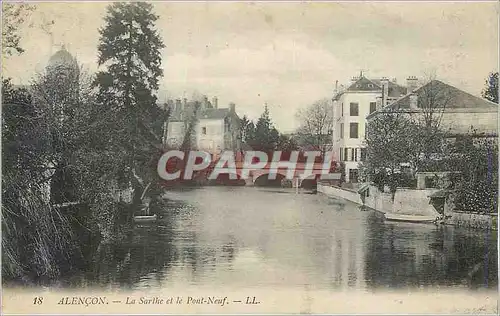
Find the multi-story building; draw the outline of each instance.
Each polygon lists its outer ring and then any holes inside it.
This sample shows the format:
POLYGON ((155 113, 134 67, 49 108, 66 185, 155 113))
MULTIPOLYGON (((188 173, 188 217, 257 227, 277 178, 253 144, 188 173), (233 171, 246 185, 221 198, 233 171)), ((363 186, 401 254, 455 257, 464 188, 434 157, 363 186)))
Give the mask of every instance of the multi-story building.
MULTIPOLYGON (((333 117, 334 121, 333 146, 333 152, 336 159, 345 163, 346 182, 358 182, 358 164, 365 159, 366 153, 364 148, 364 144, 366 129, 366 117, 377 110, 405 95, 407 91, 407 88, 397 84, 395 80, 388 80, 387 78, 373 79, 365 78, 362 73, 359 77, 352 78, 351 83, 347 88, 341 91, 336 91, 333 100, 333 117)), ((411 77, 407 79, 407 85, 412 89, 416 88, 416 77, 411 77)))
POLYGON ((206 97, 201 101, 189 101, 186 99, 168 100, 167 105, 171 110, 171 116, 165 127, 164 143, 169 146, 174 148, 178 148, 184 143, 189 144, 189 148, 206 151, 214 155, 218 155, 224 150, 231 150, 236 151, 240 149, 240 143, 239 118, 235 111, 235 103, 230 103, 229 108, 218 108, 218 101, 215 96, 210 103, 206 97), (193 130, 189 131, 190 126, 193 130), (184 139, 189 136, 188 140, 184 139))

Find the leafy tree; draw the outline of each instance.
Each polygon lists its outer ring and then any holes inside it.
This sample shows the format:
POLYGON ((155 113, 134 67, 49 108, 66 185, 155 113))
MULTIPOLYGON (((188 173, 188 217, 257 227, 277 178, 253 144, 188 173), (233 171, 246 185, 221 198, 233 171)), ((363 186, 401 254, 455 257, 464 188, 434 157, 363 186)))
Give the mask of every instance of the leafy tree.
MULTIPOLYGON (((291 152, 296 151, 298 151, 299 148, 294 138, 284 134, 280 134, 276 145, 276 150, 281 151, 281 159, 285 160, 289 160, 290 158, 291 152)), ((302 158, 299 154, 298 161, 302 158)))
POLYGON ((476 137, 471 133, 452 145, 454 154, 459 156, 459 161, 454 164, 452 170, 459 171, 462 178, 458 181, 454 195, 454 200, 455 208, 465 211, 469 211, 493 213, 497 212, 498 194, 498 144, 495 139, 480 137, 476 137))
POLYGON ((487 79, 485 84, 486 86, 482 92, 482 96, 487 99, 495 103, 499 103, 499 88, 498 84, 499 74, 498 72, 494 72, 490 73, 487 79))
POLYGON ((417 169, 417 164, 420 151, 418 144, 415 144, 415 139, 418 139, 419 128, 411 120, 402 113, 393 112, 395 113, 384 113, 375 117, 369 122, 365 141, 367 153, 367 159, 361 164, 361 172, 371 180, 375 182, 382 188, 385 183, 394 191, 399 184, 393 175, 400 172, 402 164, 412 163, 414 169, 417 169))
POLYGON ((81 252, 83 245, 79 243, 82 232, 93 234, 98 231, 93 221, 74 220, 75 215, 69 216, 52 204, 78 200, 92 204, 91 193, 98 195, 106 192, 96 192, 92 188, 100 187, 100 183, 87 176, 106 160, 104 156, 99 154, 92 156, 92 147, 88 147, 89 133, 96 132, 92 128, 89 113, 93 107, 91 103, 92 95, 80 82, 81 76, 74 76, 66 72, 63 77, 55 73, 49 72, 37 78, 29 89, 14 89, 8 80, 4 81, 2 89, 3 127, 2 141, 4 145, 2 170, 4 176, 2 180, 2 220, 3 230, 2 241, 5 248, 5 272, 8 277, 24 276, 49 278, 58 276, 65 267, 71 267, 76 260, 82 262, 81 252), (80 157, 93 156, 93 164, 85 163, 80 157))
POLYGON ((379 183, 386 182, 394 192, 396 188, 404 182, 407 187, 409 182, 414 183, 415 173, 429 168, 435 158, 443 155, 442 146, 444 139, 444 134, 441 128, 441 122, 444 110, 454 101, 454 95, 450 89, 440 81, 430 78, 425 84, 418 89, 410 96, 410 103, 414 102, 411 98, 416 97, 416 104, 410 105, 410 109, 387 108, 369 121, 367 128, 366 146, 367 152, 367 160, 363 164, 362 172, 372 180, 376 179, 379 183), (401 168, 405 165, 410 167, 410 173, 402 173, 401 168), (403 175, 410 178, 403 179, 403 175))
POLYGON ((158 117, 158 107, 155 93, 158 89, 158 82, 163 73, 161 66, 161 50, 164 45, 154 25, 158 17, 152 13, 153 5, 145 2, 122 2, 109 5, 105 19, 105 26, 99 30, 100 34, 100 42, 98 48, 98 66, 107 68, 97 74, 96 83, 99 88, 99 99, 106 117, 115 117, 112 121, 108 122, 109 139, 117 152, 124 153, 123 162, 125 166, 121 182, 134 184, 135 197, 141 196, 146 185, 145 181, 151 181, 156 178, 151 158, 159 155, 159 147, 162 135, 154 130, 156 120, 165 118, 162 114, 158 117))

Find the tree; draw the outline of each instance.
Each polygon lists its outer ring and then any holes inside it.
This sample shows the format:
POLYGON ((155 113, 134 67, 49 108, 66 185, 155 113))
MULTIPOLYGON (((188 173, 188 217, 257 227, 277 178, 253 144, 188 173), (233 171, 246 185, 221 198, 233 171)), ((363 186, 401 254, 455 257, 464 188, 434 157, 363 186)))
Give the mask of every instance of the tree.
POLYGON ((498 194, 498 143, 495 138, 477 137, 475 131, 471 131, 466 135, 464 135, 449 145, 449 170, 458 171, 460 176, 455 182, 454 190, 452 197, 456 209, 467 211, 493 213, 497 212, 498 194))
POLYGON ((282 151, 282 158, 286 160, 287 159, 289 159, 290 153, 298 150, 298 146, 294 138, 284 134, 280 134, 278 140, 276 147, 277 150, 282 151))
MULTIPOLYGON (((3 229, 2 242, 5 248, 5 276, 16 277, 27 275, 51 278, 59 275, 64 267, 71 267, 75 261, 84 261, 81 256, 83 245, 79 243, 80 235, 89 233, 97 235, 96 221, 82 219, 79 215, 60 210, 55 204, 79 201, 91 205, 103 205, 95 198, 108 193, 101 190, 103 181, 98 177, 91 177, 98 171, 101 176, 107 174, 115 164, 105 164, 108 160, 102 151, 94 152, 99 140, 106 139, 101 135, 93 135, 100 130, 93 128, 94 119, 90 115, 95 109, 90 81, 83 85, 80 69, 68 69, 64 73, 48 72, 39 76, 29 89, 14 89, 8 80, 3 82, 2 92, 3 126, 2 142, 4 147, 2 154, 2 198, 2 221, 3 229)), ((96 214, 104 214, 91 206, 85 213, 90 219, 96 214)))
POLYGON ((414 167, 411 169, 417 169, 416 163, 419 156, 419 149, 414 140, 419 138, 419 128, 405 113, 399 112, 392 112, 390 113, 383 113, 371 119, 367 127, 365 142, 367 154, 367 159, 361 165, 361 171, 364 176, 367 176, 370 181, 374 181, 381 189, 385 185, 389 186, 394 193, 401 181, 396 174, 400 174, 403 165, 409 163, 414 167))
POLYGON ((444 111, 454 100, 454 95, 453 91, 449 89, 441 82, 430 77, 424 85, 416 91, 417 99, 417 107, 419 111, 414 117, 414 122, 419 125, 422 129, 420 132, 420 142, 416 143, 419 145, 421 152, 424 156, 424 159, 429 160, 432 154, 439 152, 443 137, 443 132, 441 129, 441 123, 444 111))
POLYGON ((33 10, 35 10, 35 6, 21 3, 2 3, 2 51, 2 55, 6 56, 10 56, 15 53, 20 54, 25 50, 21 47, 20 42, 21 38, 19 34, 19 30, 33 10))
POLYGON ((245 143, 252 139, 254 136, 255 131, 255 127, 254 123, 250 120, 248 118, 245 114, 240 120, 239 128, 240 128, 241 141, 245 143))
POLYGON ((483 97, 495 103, 499 103, 499 88, 498 84, 499 74, 498 72, 491 72, 485 82, 486 87, 483 89, 482 94, 483 97))
POLYGON ((332 146, 331 141, 332 143, 333 116, 333 108, 330 101, 327 99, 318 100, 305 109, 299 110, 296 115, 300 125, 297 132, 299 139, 300 146, 312 146, 316 150, 320 151, 322 155, 331 150, 332 146))
POLYGON ((254 135, 247 135, 247 144, 251 146, 254 150, 258 150, 268 152, 275 150, 278 143, 279 133, 276 128, 275 128, 271 119, 267 105, 266 104, 264 111, 257 121, 253 134, 254 135))
POLYGON ((414 174, 437 154, 442 154, 442 147, 444 136, 441 126, 443 114, 446 109, 454 100, 454 90, 448 88, 448 86, 430 76, 426 83, 412 93, 408 98, 410 103, 409 108, 398 108, 391 106, 383 109, 377 117, 370 120, 368 124, 367 143, 368 149, 368 160, 378 158, 383 160, 394 159, 391 163, 398 165, 404 162, 410 164, 414 174), (390 145, 392 146, 388 153, 375 153, 390 145), (406 161, 401 161, 402 153, 406 161), (385 135, 379 140, 378 135, 385 135))
POLYGON ((113 124, 113 132, 109 135, 109 139, 118 152, 124 152, 123 160, 126 167, 122 177, 122 182, 133 184, 136 197, 142 195, 142 188, 147 187, 142 177, 146 177, 148 182, 153 180, 156 174, 151 165, 151 158, 158 155, 162 135, 154 130, 155 121, 159 118, 155 92, 158 90, 158 82, 163 73, 161 66, 161 55, 160 50, 165 47, 154 25, 158 17, 152 13, 153 5, 145 2, 121 2, 108 5, 105 26, 99 30, 100 36, 100 42, 98 48, 98 65, 107 69, 98 72, 95 84, 99 87, 99 100, 107 117, 112 117, 116 118, 108 123, 113 124))

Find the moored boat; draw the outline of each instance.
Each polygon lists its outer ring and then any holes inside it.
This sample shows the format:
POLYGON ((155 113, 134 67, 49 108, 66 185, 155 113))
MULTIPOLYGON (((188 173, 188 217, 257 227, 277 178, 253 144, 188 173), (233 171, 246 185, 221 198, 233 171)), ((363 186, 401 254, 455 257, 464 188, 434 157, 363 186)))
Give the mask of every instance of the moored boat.
POLYGON ((421 215, 410 215, 391 213, 385 213, 384 215, 386 220, 391 221, 413 222, 416 223, 430 223, 437 222, 440 218, 439 216, 427 215, 429 216, 421 215))
POLYGON ((146 215, 134 216, 134 222, 152 222, 157 220, 157 215, 155 214, 153 215, 146 215))

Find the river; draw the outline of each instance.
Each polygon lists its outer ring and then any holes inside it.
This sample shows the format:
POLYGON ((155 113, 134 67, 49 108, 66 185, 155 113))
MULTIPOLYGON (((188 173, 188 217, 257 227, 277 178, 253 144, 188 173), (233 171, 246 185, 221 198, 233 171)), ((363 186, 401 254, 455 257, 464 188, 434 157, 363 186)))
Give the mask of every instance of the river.
POLYGON ((359 210, 357 205, 303 191, 297 194, 291 189, 278 189, 250 187, 205 187, 190 190, 167 192, 169 203, 157 225, 144 225, 136 227, 132 237, 118 245, 101 245, 93 268, 86 275, 76 275, 65 282, 67 286, 78 287, 96 285, 106 288, 137 290, 177 286, 197 286, 272 287, 301 288, 305 286, 323 290, 357 289, 372 291, 388 289, 441 287, 476 289, 497 287, 497 232, 474 231, 430 224, 386 223, 377 212, 359 210))

